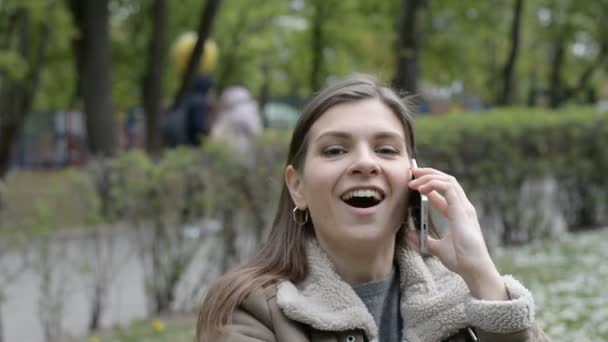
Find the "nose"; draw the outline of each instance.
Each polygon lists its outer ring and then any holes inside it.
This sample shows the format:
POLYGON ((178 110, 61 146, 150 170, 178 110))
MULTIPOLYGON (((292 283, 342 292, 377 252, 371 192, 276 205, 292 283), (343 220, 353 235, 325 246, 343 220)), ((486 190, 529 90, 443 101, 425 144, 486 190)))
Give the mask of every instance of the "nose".
POLYGON ((349 173, 354 174, 371 175, 375 175, 380 173, 380 167, 378 163, 377 157, 374 152, 374 151, 368 148, 362 147, 357 149, 356 153, 353 154, 354 159, 349 169, 349 173))

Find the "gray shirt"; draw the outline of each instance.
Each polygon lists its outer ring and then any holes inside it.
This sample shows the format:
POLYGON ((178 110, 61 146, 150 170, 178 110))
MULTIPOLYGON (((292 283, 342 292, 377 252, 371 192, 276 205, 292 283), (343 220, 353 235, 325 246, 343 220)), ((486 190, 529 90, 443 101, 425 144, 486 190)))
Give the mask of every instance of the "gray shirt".
POLYGON ((397 271, 394 269, 384 279, 367 283, 353 286, 354 291, 362 300, 375 321, 379 332, 379 341, 384 342, 397 342, 401 341, 402 325, 400 310, 400 297, 399 276, 397 271))

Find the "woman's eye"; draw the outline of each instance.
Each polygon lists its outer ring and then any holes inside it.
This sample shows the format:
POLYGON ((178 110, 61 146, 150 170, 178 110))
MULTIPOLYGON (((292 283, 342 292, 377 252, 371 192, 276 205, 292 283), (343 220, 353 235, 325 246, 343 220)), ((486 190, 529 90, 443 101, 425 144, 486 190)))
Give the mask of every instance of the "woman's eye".
POLYGON ((332 146, 334 147, 329 147, 322 150, 322 155, 330 157, 342 155, 342 154, 346 153, 346 149, 342 147, 336 146, 332 146))
POLYGON ((383 154, 396 155, 400 153, 399 149, 396 148, 391 146, 384 146, 377 149, 377 153, 383 154))

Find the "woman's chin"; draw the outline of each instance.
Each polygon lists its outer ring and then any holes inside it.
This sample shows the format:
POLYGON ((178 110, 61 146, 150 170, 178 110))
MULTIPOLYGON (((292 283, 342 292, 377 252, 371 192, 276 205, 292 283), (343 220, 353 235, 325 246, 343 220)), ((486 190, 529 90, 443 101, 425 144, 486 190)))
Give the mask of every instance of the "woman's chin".
POLYGON ((349 233, 342 236, 343 240, 358 246, 367 245, 380 247, 392 242, 395 239, 396 235, 395 231, 390 229, 378 229, 377 226, 370 226, 363 225, 355 227, 350 227, 349 233))

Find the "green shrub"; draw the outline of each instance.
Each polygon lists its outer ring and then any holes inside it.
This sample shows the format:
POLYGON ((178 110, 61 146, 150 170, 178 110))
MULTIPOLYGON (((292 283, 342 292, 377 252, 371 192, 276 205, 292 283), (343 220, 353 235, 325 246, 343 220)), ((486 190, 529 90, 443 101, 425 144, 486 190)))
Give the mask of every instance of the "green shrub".
POLYGON ((72 168, 60 171, 43 172, 39 171, 26 171, 11 173, 7 178, 0 211, 0 234, 4 238, 10 237, 20 240, 43 237, 52 232, 62 229, 75 227, 82 228, 100 223, 99 208, 99 201, 95 187, 86 173, 72 168))
MULTIPOLYGON (((608 170, 608 124, 608 113, 601 114, 590 108, 568 108, 558 112, 524 109, 499 110, 478 114, 456 114, 442 117, 420 118, 416 123, 419 157, 421 164, 436 167, 454 175, 461 181, 466 190, 482 193, 481 200, 487 206, 494 206, 503 212, 503 222, 507 230, 530 229, 534 227, 518 227, 515 208, 523 181, 551 177, 556 179, 560 188, 561 207, 570 229, 578 229, 607 224, 605 208, 608 198, 608 181, 605 176, 608 170)), ((510 241, 508 231, 504 240, 510 241)))

